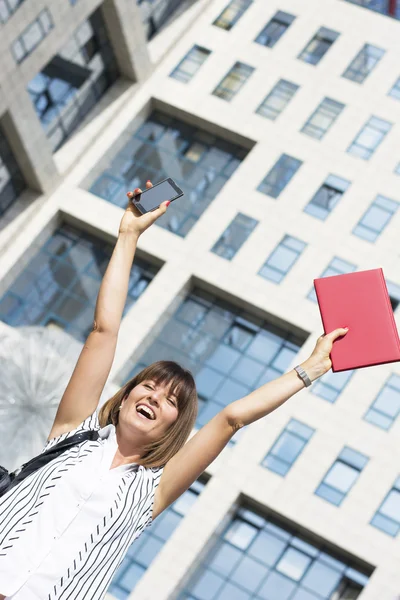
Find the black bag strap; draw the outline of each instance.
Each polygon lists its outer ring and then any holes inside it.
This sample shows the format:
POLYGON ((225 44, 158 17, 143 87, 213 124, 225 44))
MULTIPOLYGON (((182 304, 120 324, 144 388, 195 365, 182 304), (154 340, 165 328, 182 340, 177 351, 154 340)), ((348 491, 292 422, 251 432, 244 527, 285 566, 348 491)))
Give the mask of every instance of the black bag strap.
POLYGON ((77 433, 59 442, 49 449, 25 463, 22 467, 13 473, 9 473, 9 483, 4 482, 5 486, 4 487, 0 486, 0 496, 23 480, 31 474, 62 454, 68 449, 84 441, 90 440, 93 441, 97 440, 99 436, 99 432, 96 430, 85 430, 77 433))

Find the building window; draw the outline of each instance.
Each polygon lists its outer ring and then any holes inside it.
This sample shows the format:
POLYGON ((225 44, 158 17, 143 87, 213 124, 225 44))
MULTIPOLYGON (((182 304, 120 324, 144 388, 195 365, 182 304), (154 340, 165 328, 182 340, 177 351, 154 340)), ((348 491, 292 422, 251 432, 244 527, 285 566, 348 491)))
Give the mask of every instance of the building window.
POLYGON ((390 221, 397 210, 399 203, 383 196, 378 195, 374 201, 367 210, 359 222, 353 230, 353 234, 361 238, 370 242, 375 242, 378 237, 390 221))
MULTIPOLYGON (((328 266, 325 270, 320 276, 321 278, 336 275, 348 273, 355 271, 357 267, 353 264, 336 257, 331 260, 328 266)), ((309 299, 317 303, 317 300, 314 288, 310 292, 308 296, 309 299)))
POLYGON ((348 153, 363 159, 368 160, 383 140, 387 133, 391 130, 392 124, 379 118, 372 116, 359 133, 347 150, 348 153))
POLYGON ((329 175, 323 184, 318 190, 311 200, 304 209, 304 212, 322 220, 325 220, 335 207, 350 185, 350 182, 344 179, 334 175, 329 175))
POLYGON ((49 9, 43 9, 39 15, 24 31, 14 42, 12 45, 12 51, 15 61, 19 64, 33 52, 33 51, 48 34, 53 29, 54 25, 49 9))
POLYGON ((321 27, 316 34, 310 41, 297 58, 313 65, 317 65, 335 41, 338 37, 339 33, 324 27, 321 27))
POLYGON ((224 531, 218 537, 214 546, 204 557, 183 591, 179 596, 179 600, 199 599, 238 600, 260 599, 277 600, 297 599, 302 600, 347 600, 356 600, 368 582, 368 575, 338 552, 329 550, 325 543, 299 533, 295 528, 272 517, 265 516, 252 507, 246 505, 239 508, 224 531))
MULTIPOLYGON (((55 324, 79 340, 84 341, 92 328, 95 305, 101 281, 112 253, 113 247, 94 237, 69 226, 61 226, 31 258, 24 269, 0 300, 0 319, 12 326, 38 325, 43 326, 55 324)), ((134 304, 159 270, 144 259, 136 258, 131 272, 127 302, 125 312, 134 304)))
POLYGON ((160 515, 150 528, 145 529, 141 535, 139 540, 133 543, 129 549, 119 569, 115 575, 109 588, 108 592, 120 600, 124 600, 128 598, 136 586, 142 576, 150 566, 152 562, 167 541, 194 504, 206 485, 200 481, 196 481, 186 492, 160 515))
POLYGON ((342 111, 345 105, 326 97, 320 104, 304 125, 301 131, 306 134, 317 139, 322 139, 342 111))
POLYGON ((394 172, 396 175, 400 175, 400 161, 396 166, 394 170, 394 172))
POLYGON ((28 90, 34 107, 54 151, 60 148, 117 78, 118 72, 112 49, 106 34, 106 29, 99 9, 87 20, 82 23, 66 45, 29 83, 28 90))
POLYGON ((282 476, 286 475, 301 453, 308 442, 311 438, 315 430, 295 419, 291 419, 262 462, 262 466, 282 476))
MULTIPOLYGON (((168 25, 172 20, 174 13, 178 12, 183 3, 179 0, 136 0, 146 35, 148 40, 150 40, 162 29, 164 25, 168 25)), ((190 4, 190 3, 182 6, 184 11, 190 4)), ((77 0, 73 0, 75 4, 77 0)))
POLYGON ((302 164, 300 160, 285 154, 282 154, 278 160, 258 187, 257 190, 276 199, 298 170, 302 164))
POLYGON ((5 24, 11 16, 15 13, 19 6, 21 6, 24 0, 0 0, 0 22, 5 24))
POLYGON ((189 82, 194 76, 210 54, 212 52, 205 48, 195 45, 188 53, 175 69, 171 72, 170 77, 174 78, 184 83, 189 82))
POLYGON ((334 505, 339 506, 355 483, 369 459, 363 454, 346 446, 339 455, 335 462, 329 470, 321 483, 316 490, 315 494, 323 498, 334 505))
POLYGON ((136 358, 128 361, 118 377, 118 383, 127 381, 143 368, 157 360, 174 360, 191 371, 194 375, 200 400, 197 426, 202 426, 231 402, 249 394, 252 390, 284 373, 295 357, 303 341, 288 331, 269 322, 258 318, 211 294, 195 288, 176 310, 147 351, 143 355, 137 364, 136 358))
POLYGON ((289 103, 299 88, 299 86, 288 81, 281 79, 274 87, 270 93, 265 98, 256 111, 260 115, 269 119, 274 120, 280 115, 289 103))
POLYGON ((260 33, 255 40, 258 43, 269 48, 273 48, 295 19, 295 16, 279 10, 260 33))
POLYGON ((353 374, 353 371, 345 371, 337 373, 330 372, 325 375, 313 383, 312 389, 310 388, 311 392, 316 395, 331 403, 335 402, 350 380, 353 374))
POLYGON ((306 246, 306 243, 289 235, 285 235, 281 241, 273 251, 258 273, 261 276, 276 283, 280 283, 296 262, 306 246))
POLYGON ((400 77, 395 83, 391 89, 388 95, 393 98, 397 100, 400 100, 400 77))
POLYGON ((400 376, 392 374, 381 390, 373 403, 367 412, 364 418, 367 421, 383 429, 388 430, 399 415, 400 409, 400 376))
POLYGON ((212 24, 228 31, 235 25, 244 13, 252 3, 252 0, 232 0, 226 7, 219 16, 212 24))
POLYGON ((352 3, 382 14, 387 15, 400 19, 400 6, 397 0, 392 1, 388 0, 345 0, 352 3))
POLYGON ((400 529, 400 476, 395 483, 371 521, 371 524, 386 533, 394 537, 397 535, 400 529))
POLYGON ((342 76, 352 81, 359 83, 363 83, 367 77, 373 70, 381 59, 385 53, 385 50, 374 46, 370 44, 365 44, 361 50, 346 69, 342 76))
POLYGON ((226 259, 231 260, 236 254, 250 235, 258 223, 258 221, 241 213, 238 213, 210 251, 226 259))
POLYGON ((231 101, 240 90, 253 72, 254 68, 243 63, 236 62, 232 68, 214 90, 212 93, 216 96, 227 101, 231 101))
POLYGON ((387 290, 388 288, 389 297, 393 311, 395 311, 398 307, 400 303, 400 286, 386 280, 387 290))
POLYGON ((138 130, 133 133, 126 132, 126 142, 121 150, 111 158, 108 168, 96 179, 89 191, 121 207, 126 205, 126 191, 141 186, 148 178, 155 183, 171 176, 185 191, 185 196, 172 203, 164 216, 157 221, 158 225, 183 237, 188 233, 246 156, 248 151, 221 138, 159 112, 153 112, 138 130))
POLYGON ((27 186, 26 184, 17 162, 6 137, 0 127, 0 217, 2 217, 27 186))

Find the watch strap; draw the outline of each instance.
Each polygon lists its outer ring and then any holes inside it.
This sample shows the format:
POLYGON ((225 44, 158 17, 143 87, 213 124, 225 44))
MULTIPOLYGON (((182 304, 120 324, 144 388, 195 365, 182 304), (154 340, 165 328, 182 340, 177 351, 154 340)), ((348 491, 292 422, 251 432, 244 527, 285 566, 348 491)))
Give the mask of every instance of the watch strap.
POLYGON ((304 369, 300 366, 295 366, 294 369, 298 375, 299 377, 303 382, 305 386, 306 387, 310 387, 312 383, 308 375, 304 369))

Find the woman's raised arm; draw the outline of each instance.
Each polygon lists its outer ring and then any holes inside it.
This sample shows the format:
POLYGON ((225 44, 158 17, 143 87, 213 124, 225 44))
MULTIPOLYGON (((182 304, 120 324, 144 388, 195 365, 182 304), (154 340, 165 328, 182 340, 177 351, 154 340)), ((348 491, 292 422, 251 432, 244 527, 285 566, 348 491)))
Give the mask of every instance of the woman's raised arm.
MULTIPOLYGON (((95 310, 93 328, 86 341, 66 389, 61 399, 49 439, 72 430, 95 411, 101 394, 108 377, 114 357, 119 329, 127 296, 130 274, 139 236, 166 211, 168 203, 164 203, 155 211, 141 216, 130 201, 121 221, 118 238, 100 287, 95 310)), ((145 186, 152 187, 149 181, 145 186)), ((129 193, 130 198, 134 195, 129 193)))

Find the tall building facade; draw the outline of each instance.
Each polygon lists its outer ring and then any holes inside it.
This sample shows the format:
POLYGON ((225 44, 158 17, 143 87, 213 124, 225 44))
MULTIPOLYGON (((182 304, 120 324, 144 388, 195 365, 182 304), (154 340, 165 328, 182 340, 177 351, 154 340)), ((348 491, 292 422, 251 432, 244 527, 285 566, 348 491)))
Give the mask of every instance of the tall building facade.
MULTIPOLYGON (((227 404, 292 368, 309 355, 322 328, 312 284, 314 278, 383 266, 395 318, 399 324, 400 282, 399 236, 400 232, 400 31, 398 3, 336 0, 201 0, 185 3, 120 0, 58 0, 54 3, 2 0, 0 4, 1 88, 0 113, 0 320, 7 326, 36 325, 59 327, 82 342, 90 330, 97 292, 117 234, 127 190, 171 176, 185 191, 185 196, 171 205, 166 215, 140 239, 110 382, 117 387, 153 360, 172 358, 193 371, 199 389, 199 428, 227 404)), ((325 376, 269 416, 242 431, 194 485, 152 525, 130 549, 109 587, 109 598, 147 600, 394 600, 400 593, 400 446, 400 366, 393 364, 325 376)))

